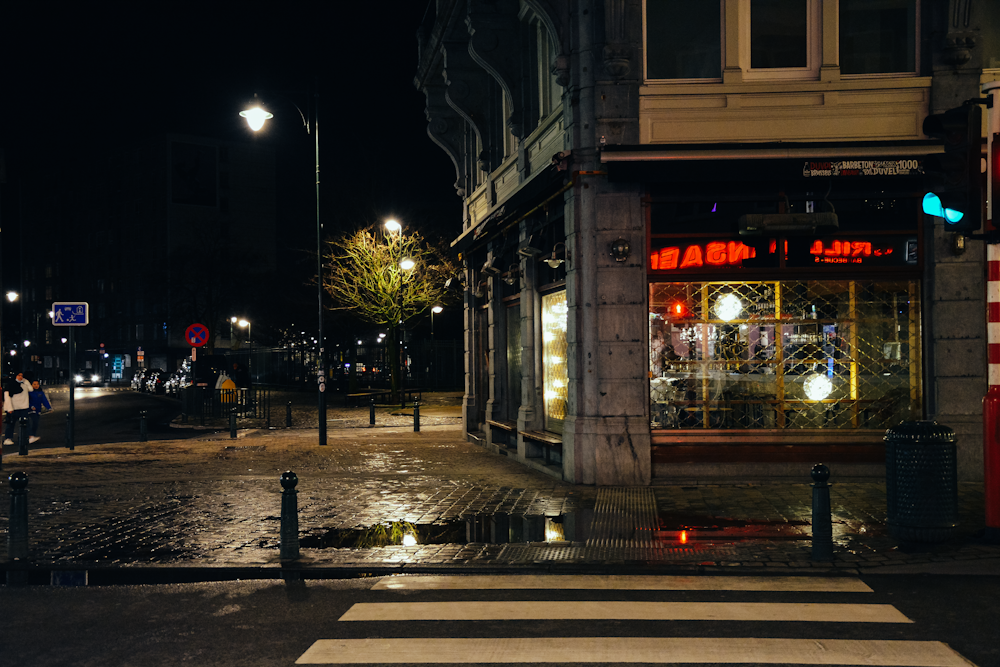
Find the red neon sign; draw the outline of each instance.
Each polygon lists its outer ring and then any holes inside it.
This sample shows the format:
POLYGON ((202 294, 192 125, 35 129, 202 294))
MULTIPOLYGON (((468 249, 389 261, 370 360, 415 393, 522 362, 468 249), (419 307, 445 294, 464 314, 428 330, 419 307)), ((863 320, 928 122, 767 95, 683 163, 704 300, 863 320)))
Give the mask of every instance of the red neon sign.
POLYGON ((875 247, 870 241, 845 241, 837 240, 826 242, 815 240, 810 248, 810 254, 814 256, 814 263, 862 263, 866 257, 883 257, 893 254, 893 247, 875 247))
POLYGON ((744 259, 756 257, 755 249, 737 241, 718 241, 705 244, 690 245, 684 248, 678 247, 666 247, 650 255, 650 270, 670 270, 702 267, 706 265, 713 266, 740 266, 744 259))

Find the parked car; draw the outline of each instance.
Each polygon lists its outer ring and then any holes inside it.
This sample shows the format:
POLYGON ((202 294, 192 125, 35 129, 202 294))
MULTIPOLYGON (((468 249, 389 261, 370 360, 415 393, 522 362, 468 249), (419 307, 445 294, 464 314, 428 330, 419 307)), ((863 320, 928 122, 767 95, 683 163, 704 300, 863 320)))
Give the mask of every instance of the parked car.
POLYGON ((164 384, 168 377, 167 373, 161 369, 149 369, 144 378, 144 391, 148 393, 159 394, 164 392, 164 384))
POLYGON ((145 376, 149 369, 141 368, 137 369, 131 380, 131 388, 136 391, 144 391, 144 384, 145 376))
POLYGON ((96 386, 100 384, 101 380, 99 375, 88 369, 84 369, 77 372, 74 376, 73 381, 76 386, 96 386))
POLYGON ((164 385, 166 395, 177 395, 181 389, 187 386, 190 381, 190 360, 185 359, 179 367, 174 372, 170 374, 164 385))

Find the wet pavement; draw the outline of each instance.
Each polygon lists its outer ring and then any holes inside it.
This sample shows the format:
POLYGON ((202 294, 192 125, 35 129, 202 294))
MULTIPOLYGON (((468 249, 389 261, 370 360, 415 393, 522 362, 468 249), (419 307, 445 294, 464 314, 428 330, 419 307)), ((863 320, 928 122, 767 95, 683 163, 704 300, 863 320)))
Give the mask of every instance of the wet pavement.
MULTIPOLYGON (((1000 546, 984 543, 982 484, 959 484, 959 526, 953 538, 944 543, 904 544, 887 533, 884 481, 838 481, 835 467, 832 475, 833 559, 812 559, 812 488, 807 465, 801 483, 767 480, 750 483, 653 486, 641 489, 610 489, 569 485, 464 441, 460 427, 459 395, 427 395, 421 409, 421 431, 413 432, 412 411, 390 406, 377 409, 377 425, 369 426, 369 409, 330 408, 328 446, 318 446, 314 408, 298 400, 293 410, 293 429, 241 428, 235 441, 225 429, 190 439, 35 450, 26 456, 4 455, 2 481, 3 504, 8 508, 9 474, 19 470, 28 474, 30 569, 35 580, 56 570, 104 573, 143 572, 147 581, 155 581, 158 573, 182 569, 195 579, 270 576, 295 568, 308 577, 367 572, 473 569, 721 572, 774 570, 820 572, 950 572, 1000 574, 1000 546), (300 559, 282 562, 279 558, 281 495, 280 475, 289 470, 296 472, 300 559)), ((8 511, 0 514, 0 567, 23 570, 24 562, 8 562, 8 511)))

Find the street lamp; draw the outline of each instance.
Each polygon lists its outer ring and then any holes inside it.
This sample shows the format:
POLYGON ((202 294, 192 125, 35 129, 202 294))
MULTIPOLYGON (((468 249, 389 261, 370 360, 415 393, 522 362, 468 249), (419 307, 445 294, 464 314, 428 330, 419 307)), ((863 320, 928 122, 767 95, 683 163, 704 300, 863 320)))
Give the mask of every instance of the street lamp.
POLYGON ((237 323, 239 327, 247 329, 247 337, 249 341, 248 361, 247 366, 247 372, 252 382, 252 347, 253 343, 252 338, 252 329, 250 321, 241 318, 237 323))
MULTIPOLYGON (((17 341, 22 332, 22 324, 20 316, 19 321, 17 335, 19 337, 12 339, 14 340, 13 347, 10 353, 11 358, 17 355, 16 347, 17 349, 17 341)), ((19 296, 18 292, 12 290, 7 292, 6 293, 6 297, 9 303, 13 304, 18 300, 19 296)), ((13 359, 10 360, 12 371, 15 370, 16 365, 13 359)), ((24 367, 23 357, 20 364, 22 371, 24 367)))
MULTIPOLYGON (((318 341, 317 383, 318 387, 318 444, 322 446, 327 444, 325 391, 326 387, 325 353, 323 329, 323 293, 322 224, 320 216, 320 153, 319 130, 319 94, 317 85, 313 93, 314 101, 311 133, 309 120, 299 107, 293 103, 300 115, 305 131, 313 135, 315 146, 315 193, 317 268, 318 341)), ((239 114, 246 119, 252 131, 258 131, 263 128, 265 122, 274 116, 261 106, 255 93, 254 105, 239 114)))
POLYGON ((439 314, 443 311, 443 307, 439 305, 436 305, 431 308, 431 329, 432 341, 434 337, 434 315, 439 314))

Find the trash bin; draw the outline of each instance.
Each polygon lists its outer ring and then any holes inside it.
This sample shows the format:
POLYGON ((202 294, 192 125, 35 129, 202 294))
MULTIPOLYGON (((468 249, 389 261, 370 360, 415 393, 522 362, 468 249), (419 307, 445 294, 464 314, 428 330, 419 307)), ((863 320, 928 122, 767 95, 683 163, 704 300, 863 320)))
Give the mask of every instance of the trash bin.
POLYGON ((887 525, 890 534, 903 541, 922 542, 942 542, 953 537, 958 524, 957 464, 956 439, 953 429, 933 421, 909 421, 887 430, 885 436, 887 525))

